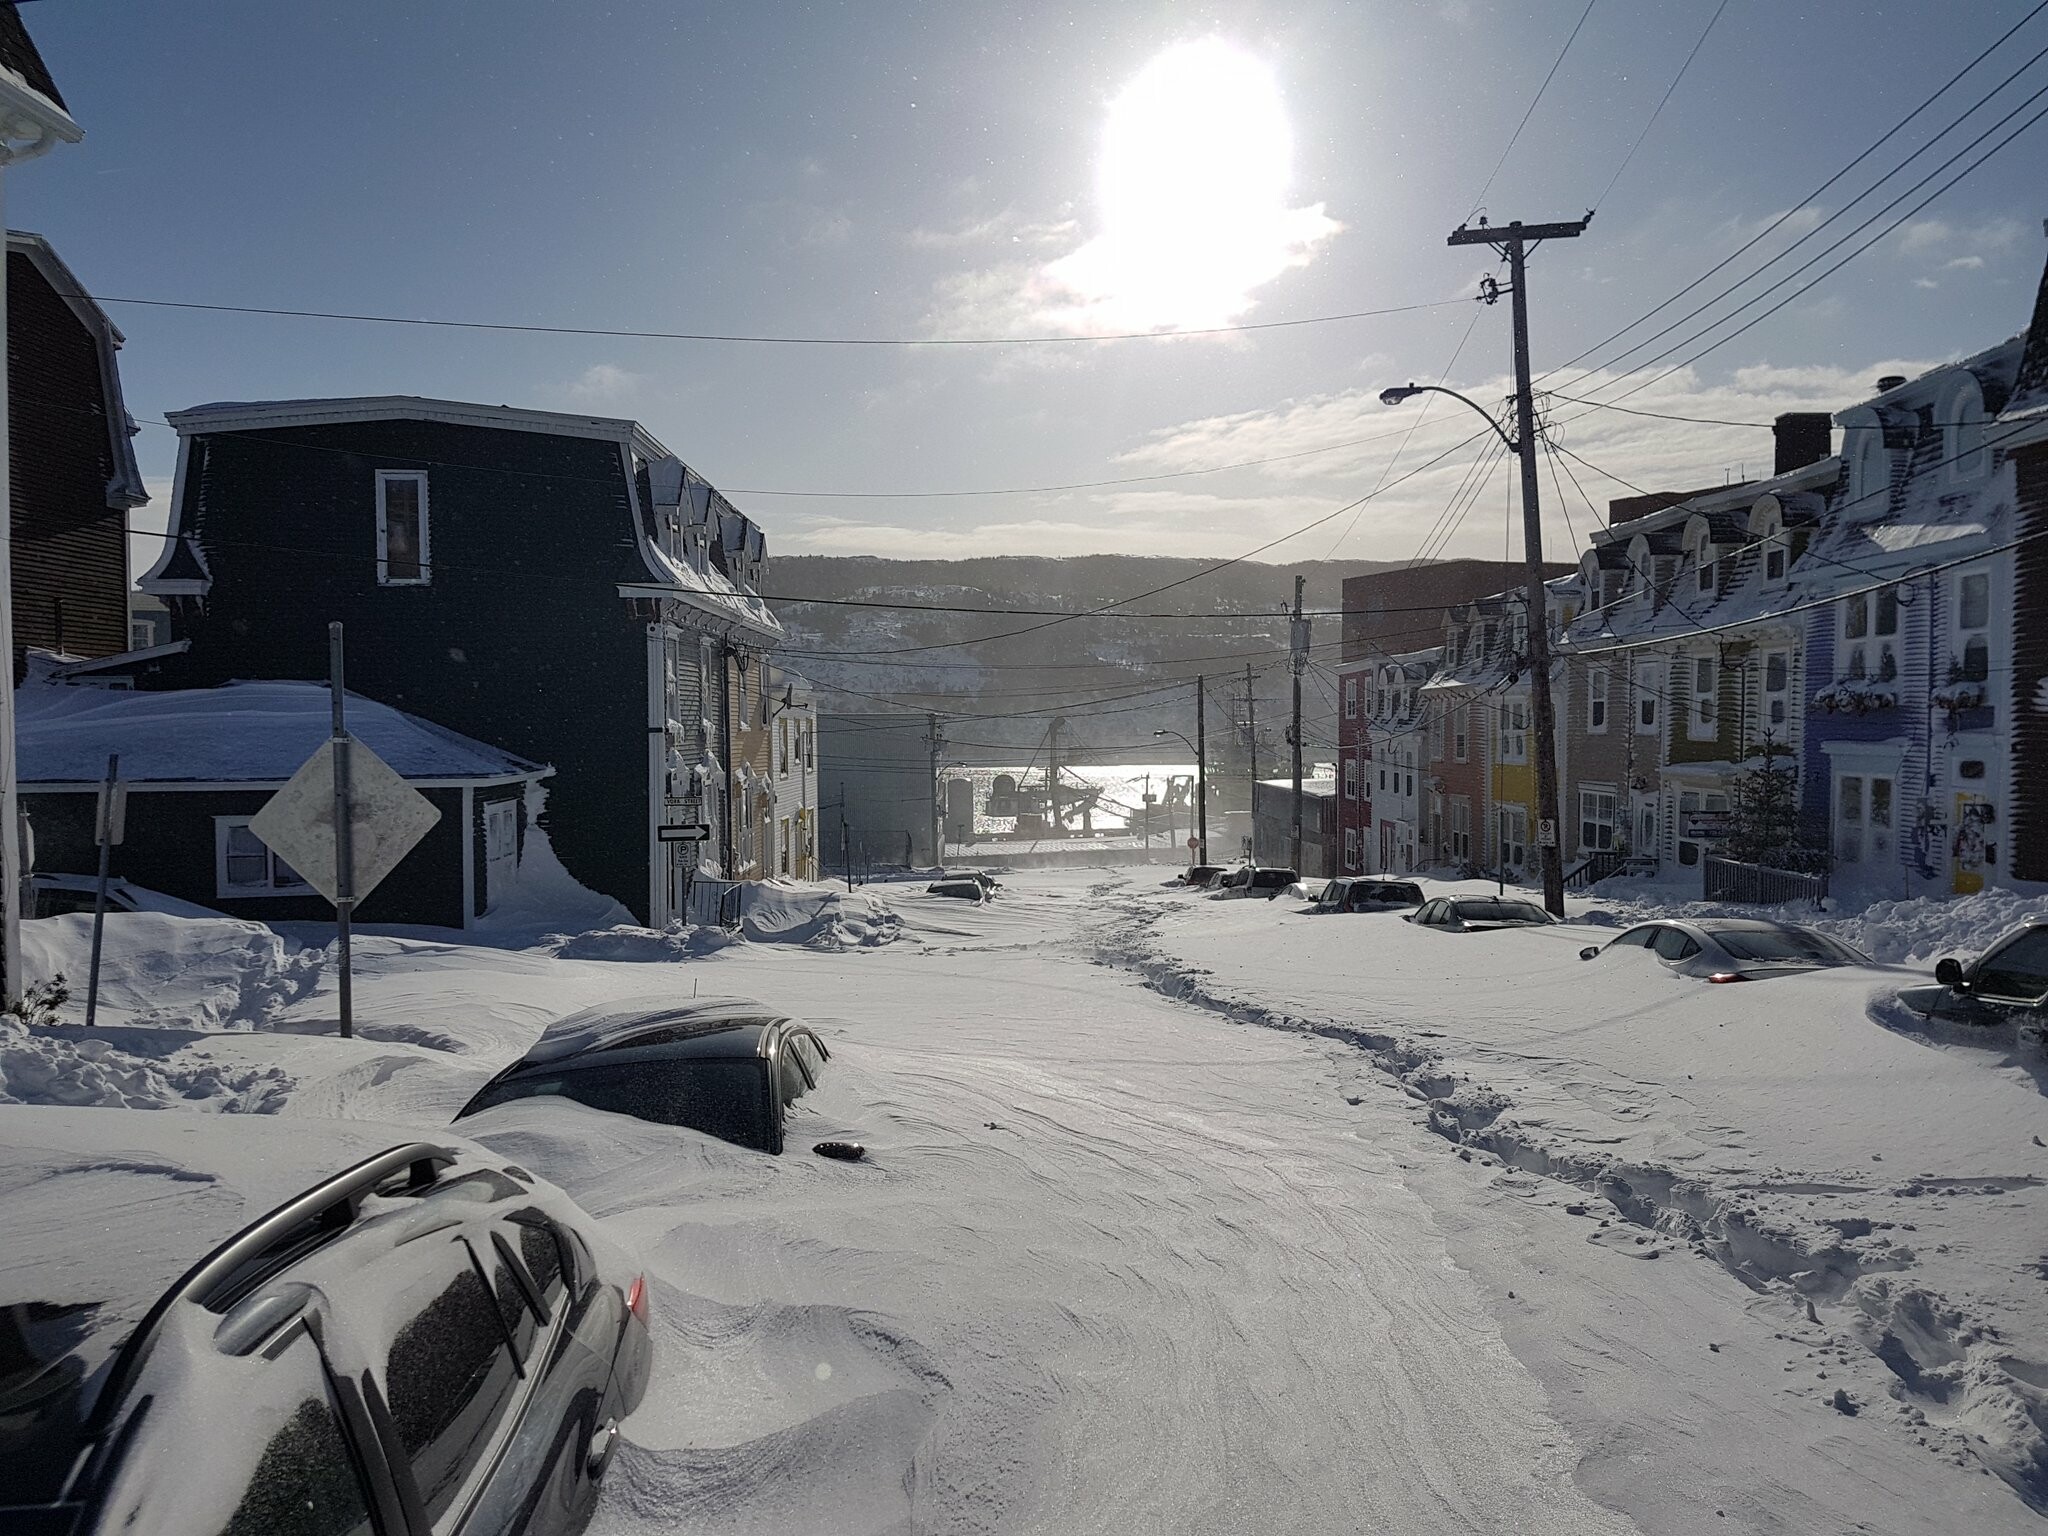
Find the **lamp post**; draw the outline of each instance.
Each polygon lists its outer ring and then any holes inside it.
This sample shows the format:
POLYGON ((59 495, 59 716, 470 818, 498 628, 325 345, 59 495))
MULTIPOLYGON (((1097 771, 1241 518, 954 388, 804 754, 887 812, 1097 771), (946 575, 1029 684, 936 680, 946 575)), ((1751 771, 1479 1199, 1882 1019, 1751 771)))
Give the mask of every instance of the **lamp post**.
POLYGON ((1154 737, 1171 737, 1181 741, 1195 757, 1197 770, 1196 798, 1198 822, 1196 832, 1197 854, 1190 864, 1204 864, 1209 861, 1206 840, 1206 765, 1197 746, 1180 732, 1155 728, 1154 737))

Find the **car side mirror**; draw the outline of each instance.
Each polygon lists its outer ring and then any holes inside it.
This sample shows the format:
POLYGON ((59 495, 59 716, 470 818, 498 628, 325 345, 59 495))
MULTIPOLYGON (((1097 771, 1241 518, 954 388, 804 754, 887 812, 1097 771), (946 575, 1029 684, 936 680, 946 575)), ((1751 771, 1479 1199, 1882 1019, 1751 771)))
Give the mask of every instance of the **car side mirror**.
POLYGON ((1594 959, 1601 953, 1600 946, 1593 945, 1579 949, 1579 958, 1583 961, 1589 961, 1594 959))
POLYGON ((1957 990, 1963 990, 1967 984, 1961 963, 1953 957, 1943 957, 1935 967, 1935 979, 1941 985, 1957 990))

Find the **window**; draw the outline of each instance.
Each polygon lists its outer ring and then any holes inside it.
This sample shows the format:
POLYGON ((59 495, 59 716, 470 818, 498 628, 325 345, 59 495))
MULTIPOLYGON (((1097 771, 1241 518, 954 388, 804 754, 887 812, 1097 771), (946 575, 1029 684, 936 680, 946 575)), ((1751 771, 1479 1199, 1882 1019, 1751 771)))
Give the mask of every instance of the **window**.
POLYGON ((1354 676, 1348 676, 1344 679, 1343 690, 1343 700, 1344 718, 1349 719, 1356 719, 1358 711, 1358 679, 1354 676))
POLYGON ((1837 675, 1850 679, 1888 682, 1897 677, 1896 643, 1899 610, 1896 590, 1888 587, 1874 594, 1857 593, 1844 600, 1841 627, 1841 657, 1837 675))
POLYGON ((295 895, 309 893, 313 888, 249 829, 249 817, 215 817, 217 895, 222 897, 295 895))
POLYGON ((1470 860, 1471 852, 1470 811, 1469 801, 1462 797, 1454 797, 1451 802, 1450 813, 1451 830, 1450 841, 1452 857, 1462 863, 1470 860))
POLYGON ((1440 707, 1429 712, 1427 719, 1428 739, 1428 753, 1430 761, 1442 761, 1445 755, 1445 727, 1444 712, 1440 707))
POLYGON ((1381 792, 1385 792, 1388 787, 1388 778, 1387 769, 1382 765, 1378 771, 1378 787, 1381 792))
POLYGON ((1835 853, 1838 864, 1883 863, 1891 857, 1894 815, 1894 781, 1890 776, 1842 774, 1837 779, 1835 807, 1835 853))
POLYGON ((1502 761, 1508 763, 1526 763, 1528 759, 1527 743, 1528 723, 1528 701, 1520 698, 1507 700, 1505 707, 1502 740, 1502 761))
POLYGON ((1765 654, 1763 668, 1763 685, 1760 704, 1761 724, 1765 729, 1773 731, 1787 723, 1790 679, 1790 657, 1788 652, 1774 651, 1765 654))
POLYGON ((1526 846, 1527 812, 1524 806, 1505 806, 1498 809, 1499 862, 1502 866, 1518 868, 1526 863, 1527 850, 1526 846))
POLYGON ((1586 852, 1611 850, 1615 842, 1617 805, 1615 791, 1610 788, 1586 786, 1580 792, 1581 812, 1580 849, 1586 852))
POLYGON ((1346 827, 1344 831, 1344 862, 1347 870, 1355 870, 1360 864, 1360 842, 1358 828, 1346 827))
POLYGON ((1696 569, 1696 588, 1699 593, 1712 593, 1716 584, 1715 561, 1715 547, 1710 536, 1702 532, 1690 552, 1696 569))
MULTIPOLYGON (((1358 796, 1358 774, 1359 764, 1355 759, 1345 758, 1343 770, 1343 793, 1346 800, 1356 800, 1358 796)), ((1384 781, 1384 769, 1381 774, 1384 781)))
POLYGON ((1688 718, 1687 738, 1697 740, 1712 740, 1716 734, 1717 716, 1718 666, 1715 656, 1700 656, 1692 659, 1690 686, 1691 703, 1688 718))
POLYGON ((1782 582, 1786 576, 1789 553, 1788 545, 1781 522, 1774 517, 1766 522, 1762 531, 1764 550, 1764 575, 1767 582, 1773 584, 1782 582))
POLYGON ((1661 685, 1664 680, 1656 664, 1638 663, 1634 673, 1635 703, 1635 729, 1640 734, 1655 734, 1659 729, 1659 709, 1661 685))
POLYGON ((151 620, 135 620, 130 623, 130 648, 137 650, 149 648, 155 645, 155 626, 151 620))
POLYGON ((428 496, 427 474, 422 471, 381 471, 376 471, 377 525, 377 569, 379 585, 427 585, 430 579, 428 496))
POLYGON ((1982 997, 2033 1004, 2048 996, 2048 928, 2037 927, 2024 932, 2005 945, 1986 955, 1971 976, 1973 991, 1982 997))
POLYGON ((1470 708, 1466 705, 1458 705, 1452 713, 1453 758, 1459 762, 1468 760, 1470 708))
POLYGON ((1594 668, 1588 672, 1588 729, 1590 733, 1604 734, 1608 728, 1609 696, 1609 674, 1604 668, 1594 668))
POLYGON ((1990 670, 1989 644, 1988 637, 1990 614, 1989 575, 1982 573, 1965 574, 1958 580, 1955 609, 1956 614, 1955 667, 1961 681, 1981 683, 1988 681, 1990 670))
MULTIPOLYGON (((263 1363, 248 1394, 237 1402, 238 1435, 223 1437, 212 1450, 227 1463, 208 1469, 226 1492, 241 1484, 241 1494, 225 1523, 212 1526, 224 1536, 344 1536, 370 1528, 365 1496, 313 1342, 302 1333, 282 1354, 263 1363)), ((187 1413, 199 1405, 181 1405, 187 1413)))
POLYGON ((384 1389, 399 1448, 408 1459, 428 1516, 437 1519, 450 1508, 471 1471, 483 1460, 494 1431, 514 1393, 517 1378, 498 1315, 497 1305, 462 1243, 447 1244, 441 1290, 395 1335, 384 1374, 384 1389))
POLYGON ((1671 927, 1663 927, 1658 930, 1650 947, 1661 958, 1669 962, 1681 961, 1697 954, 1700 947, 1697 942, 1682 930, 1671 927))

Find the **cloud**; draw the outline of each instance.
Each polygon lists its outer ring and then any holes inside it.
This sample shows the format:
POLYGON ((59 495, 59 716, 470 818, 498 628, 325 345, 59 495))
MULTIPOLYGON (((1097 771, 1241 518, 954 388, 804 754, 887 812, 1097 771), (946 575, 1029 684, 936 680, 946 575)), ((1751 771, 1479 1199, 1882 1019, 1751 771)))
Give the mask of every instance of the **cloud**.
POLYGON ((1986 265, 1985 258, 1979 255, 1967 255, 1951 259, 1944 264, 1944 270, 1980 270, 1986 265))
POLYGON ((588 402, 607 402, 619 400, 630 394, 645 382, 642 376, 611 363, 597 363, 591 365, 566 386, 566 393, 572 399, 588 402))
POLYGON ((991 249, 1005 244, 1036 248, 1070 243, 1080 227, 1073 219, 1030 220, 1013 208, 948 228, 919 227, 907 233, 903 239, 913 248, 930 250, 991 249))
POLYGON ((1936 290, 1941 286, 1937 281, 1924 277, 1914 279, 1914 286, 1928 290, 1936 290))

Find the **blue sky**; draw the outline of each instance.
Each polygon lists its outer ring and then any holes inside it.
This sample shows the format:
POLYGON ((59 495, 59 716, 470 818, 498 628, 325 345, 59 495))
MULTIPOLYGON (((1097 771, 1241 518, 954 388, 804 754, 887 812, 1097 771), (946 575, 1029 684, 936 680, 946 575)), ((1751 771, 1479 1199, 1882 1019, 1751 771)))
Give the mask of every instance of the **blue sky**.
MULTIPOLYGON (((1178 313, 1253 322, 1464 299, 1487 263, 1443 238, 1465 216, 1583 6, 1580 0, 1409 3, 704 5, 464 0, 415 5, 44 0, 21 8, 88 138, 8 176, 9 222, 46 233, 93 291, 116 296, 634 329, 916 337, 1170 325, 1191 271, 1228 270, 1178 313), (1270 208, 1209 162, 1176 168, 1171 146, 1210 158, 1273 128, 1263 108, 1284 113, 1286 182, 1270 208), (1161 117, 1144 104, 1162 60, 1225 60, 1220 89, 1161 117), (1136 122, 1142 153, 1119 210, 1097 196, 1105 134, 1136 122), (1117 243, 1138 198, 1154 238, 1117 243), (1199 195, 1173 204, 1175 170, 1189 169, 1199 195)), ((1454 407, 1436 406, 1415 433, 1257 468, 1088 491, 933 500, 784 498, 767 490, 924 490, 1041 485, 1183 471, 1405 431, 1419 412, 1376 402, 1391 381, 1447 379, 1485 397, 1503 390, 1509 308, 1450 302, 1408 314, 1238 335, 1004 350, 768 347, 427 330, 108 305, 127 335, 123 375, 138 418, 215 399, 406 392, 636 417, 761 521, 780 553, 1237 553, 1330 511, 1463 437, 1454 407)), ((1774 243, 1835 211, 1869 176, 1800 200, 2030 7, 1982 0, 1949 7, 1733 0, 1584 239, 1538 253, 1531 283, 1537 367, 1558 363, 1664 298, 1787 208, 1798 209, 1774 243)), ((2044 257, 2043 123, 1867 255, 1746 335, 1628 403, 1743 420, 1853 402, 1880 374, 1970 353, 2024 327, 2044 257)), ((1599 0, 1485 199, 1494 219, 1576 217, 1599 197, 1717 0, 1599 0)), ((1602 414, 1559 431, 1586 458, 1638 484, 1711 484, 1768 456, 1769 434, 1602 414)), ((1264 557, 1408 558, 1453 494, 1468 459, 1459 455, 1264 557)), ((2042 16, 1865 169, 1887 167, 2048 41, 2042 16)), ((1485 554, 1502 547, 1507 477, 1500 475, 1444 549, 1485 554)), ((2045 62, 1899 182, 1909 181, 2048 78, 2045 62)), ((174 436, 144 427, 144 472, 167 487, 174 436)), ((1622 493, 1581 469, 1592 500, 1622 493)))

